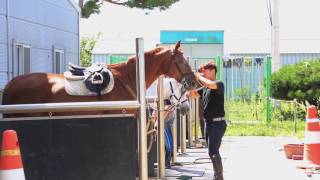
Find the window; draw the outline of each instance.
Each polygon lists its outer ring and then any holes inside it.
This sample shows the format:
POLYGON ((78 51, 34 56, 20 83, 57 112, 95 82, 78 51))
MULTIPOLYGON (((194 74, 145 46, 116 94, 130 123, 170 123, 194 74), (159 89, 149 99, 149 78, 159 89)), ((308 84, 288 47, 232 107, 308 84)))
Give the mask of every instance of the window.
POLYGON ((15 43, 14 44, 14 67, 13 65, 14 70, 14 74, 15 76, 30 73, 31 71, 31 46, 25 44, 15 43))
POLYGON ((54 49, 53 52, 53 72, 56 73, 60 74, 64 72, 66 68, 64 67, 66 67, 64 55, 64 50, 58 49, 54 49))

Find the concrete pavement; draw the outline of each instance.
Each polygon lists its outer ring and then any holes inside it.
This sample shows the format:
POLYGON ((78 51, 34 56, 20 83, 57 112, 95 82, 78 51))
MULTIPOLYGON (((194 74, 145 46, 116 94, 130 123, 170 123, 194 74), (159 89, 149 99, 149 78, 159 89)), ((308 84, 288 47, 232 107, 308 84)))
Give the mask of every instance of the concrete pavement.
MULTIPOLYGON (((294 143, 300 143, 302 142, 292 137, 224 137, 221 149, 221 155, 223 160, 225 180, 320 180, 320 176, 319 171, 312 175, 312 177, 308 177, 303 170, 297 168, 297 166, 302 165, 304 161, 299 161, 286 159, 283 149, 283 144, 294 143)), ((179 155, 177 161, 183 164, 183 166, 175 166, 171 169, 166 171, 166 179, 212 179, 213 175, 213 169, 207 154, 207 148, 203 148, 199 149, 187 149, 187 155, 179 155)))

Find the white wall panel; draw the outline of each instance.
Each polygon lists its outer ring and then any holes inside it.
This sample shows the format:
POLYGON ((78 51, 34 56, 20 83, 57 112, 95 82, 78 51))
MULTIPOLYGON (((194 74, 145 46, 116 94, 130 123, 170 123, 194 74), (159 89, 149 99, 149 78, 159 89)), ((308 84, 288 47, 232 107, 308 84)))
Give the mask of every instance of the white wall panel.
POLYGON ((6 14, 6 0, 0 0, 0 14, 6 14))
POLYGON ((57 28, 63 30, 71 32, 78 32, 78 22, 77 20, 78 16, 77 11, 70 8, 71 4, 64 0, 69 8, 64 8, 63 5, 56 5, 55 3, 51 3, 47 1, 41 0, 10 0, 9 6, 10 10, 10 16, 12 17, 21 19, 33 22, 39 24, 57 28))
POLYGON ((3 89, 4 89, 4 88, 7 83, 7 73, 0 72, 0 90, 3 89))
POLYGON ((68 65, 69 61, 70 62, 74 64, 79 64, 78 59, 78 54, 67 52, 65 54, 66 65, 68 65))
MULTIPOLYGON (((3 87, 7 80, 8 62, 13 62, 12 53, 12 39, 16 42, 31 45, 31 72, 52 72, 52 46, 62 48, 65 52, 65 56, 69 58, 71 62, 78 64, 79 54, 79 31, 78 13, 76 10, 68 0, 9 0, 9 10, 10 48, 8 51, 7 47, 7 24, 5 15, 6 11, 6 0, 0 0, 0 73, 2 73, 0 77, 0 88, 3 87), (10 56, 8 60, 8 55, 10 56)), ((12 67, 8 70, 11 71, 12 67)))
POLYGON ((52 50, 46 50, 42 49, 32 48, 31 51, 31 62, 32 66, 31 68, 31 72, 52 72, 52 50))
POLYGON ((0 43, 0 72, 6 71, 8 70, 7 59, 7 44, 4 44, 0 43))
POLYGON ((7 29, 6 29, 7 27, 6 18, 5 16, 0 14, 0 43, 6 43, 7 41, 7 29))
POLYGON ((62 31, 48 27, 39 25, 16 19, 12 19, 11 22, 10 26, 11 32, 13 37, 18 41, 29 43, 38 48, 48 49, 46 50, 52 49, 52 46, 55 45, 60 46, 66 49, 71 52, 77 53, 78 51, 78 34, 71 33, 62 31))

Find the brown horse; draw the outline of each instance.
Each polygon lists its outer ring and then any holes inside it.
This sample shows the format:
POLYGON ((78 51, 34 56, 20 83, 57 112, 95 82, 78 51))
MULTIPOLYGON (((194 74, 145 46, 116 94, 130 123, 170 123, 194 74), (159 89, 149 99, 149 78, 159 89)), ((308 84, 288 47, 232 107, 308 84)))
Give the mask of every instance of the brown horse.
MULTIPOLYGON (((65 80, 63 74, 34 73, 22 75, 14 78, 5 86, 2 105, 17 104, 48 103, 67 102, 107 101, 132 100, 136 99, 136 57, 130 57, 127 62, 110 65, 108 66, 114 77, 114 87, 112 91, 107 94, 99 96, 71 96, 66 93, 64 83, 65 80)), ((195 77, 188 63, 180 50, 180 42, 178 42, 173 49, 166 47, 159 47, 145 53, 145 65, 146 89, 161 75, 164 74, 175 79, 183 84, 187 90, 194 88, 197 84, 195 77)), ((69 115, 92 114, 99 114, 120 113, 120 111, 110 111, 63 112, 57 112, 52 115, 69 115)), ((48 113, 25 113, 23 114, 4 114, 4 117, 48 116, 48 113)), ((127 111, 128 112, 134 113, 137 111, 127 111)))

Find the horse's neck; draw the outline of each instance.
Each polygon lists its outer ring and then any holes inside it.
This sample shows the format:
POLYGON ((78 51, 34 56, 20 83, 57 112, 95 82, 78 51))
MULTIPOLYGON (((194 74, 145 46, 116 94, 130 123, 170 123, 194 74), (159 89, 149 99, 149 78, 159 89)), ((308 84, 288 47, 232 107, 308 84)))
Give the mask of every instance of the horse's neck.
POLYGON ((151 86, 151 85, 155 80, 159 78, 160 75, 166 74, 168 66, 167 64, 168 64, 170 60, 170 56, 167 52, 159 55, 150 55, 145 58, 145 62, 146 72, 145 76, 146 78, 146 86, 147 88, 151 86))
MULTIPOLYGON (((163 53, 159 55, 151 54, 145 55, 145 65, 146 69, 145 70, 146 88, 150 87, 151 85, 160 75, 165 74, 165 70, 168 59, 168 55, 167 53, 163 53)), ((136 58, 131 58, 133 59, 129 59, 127 63, 124 63, 117 66, 110 66, 122 74, 118 77, 122 78, 132 90, 136 91, 136 65, 137 61, 136 58)))

